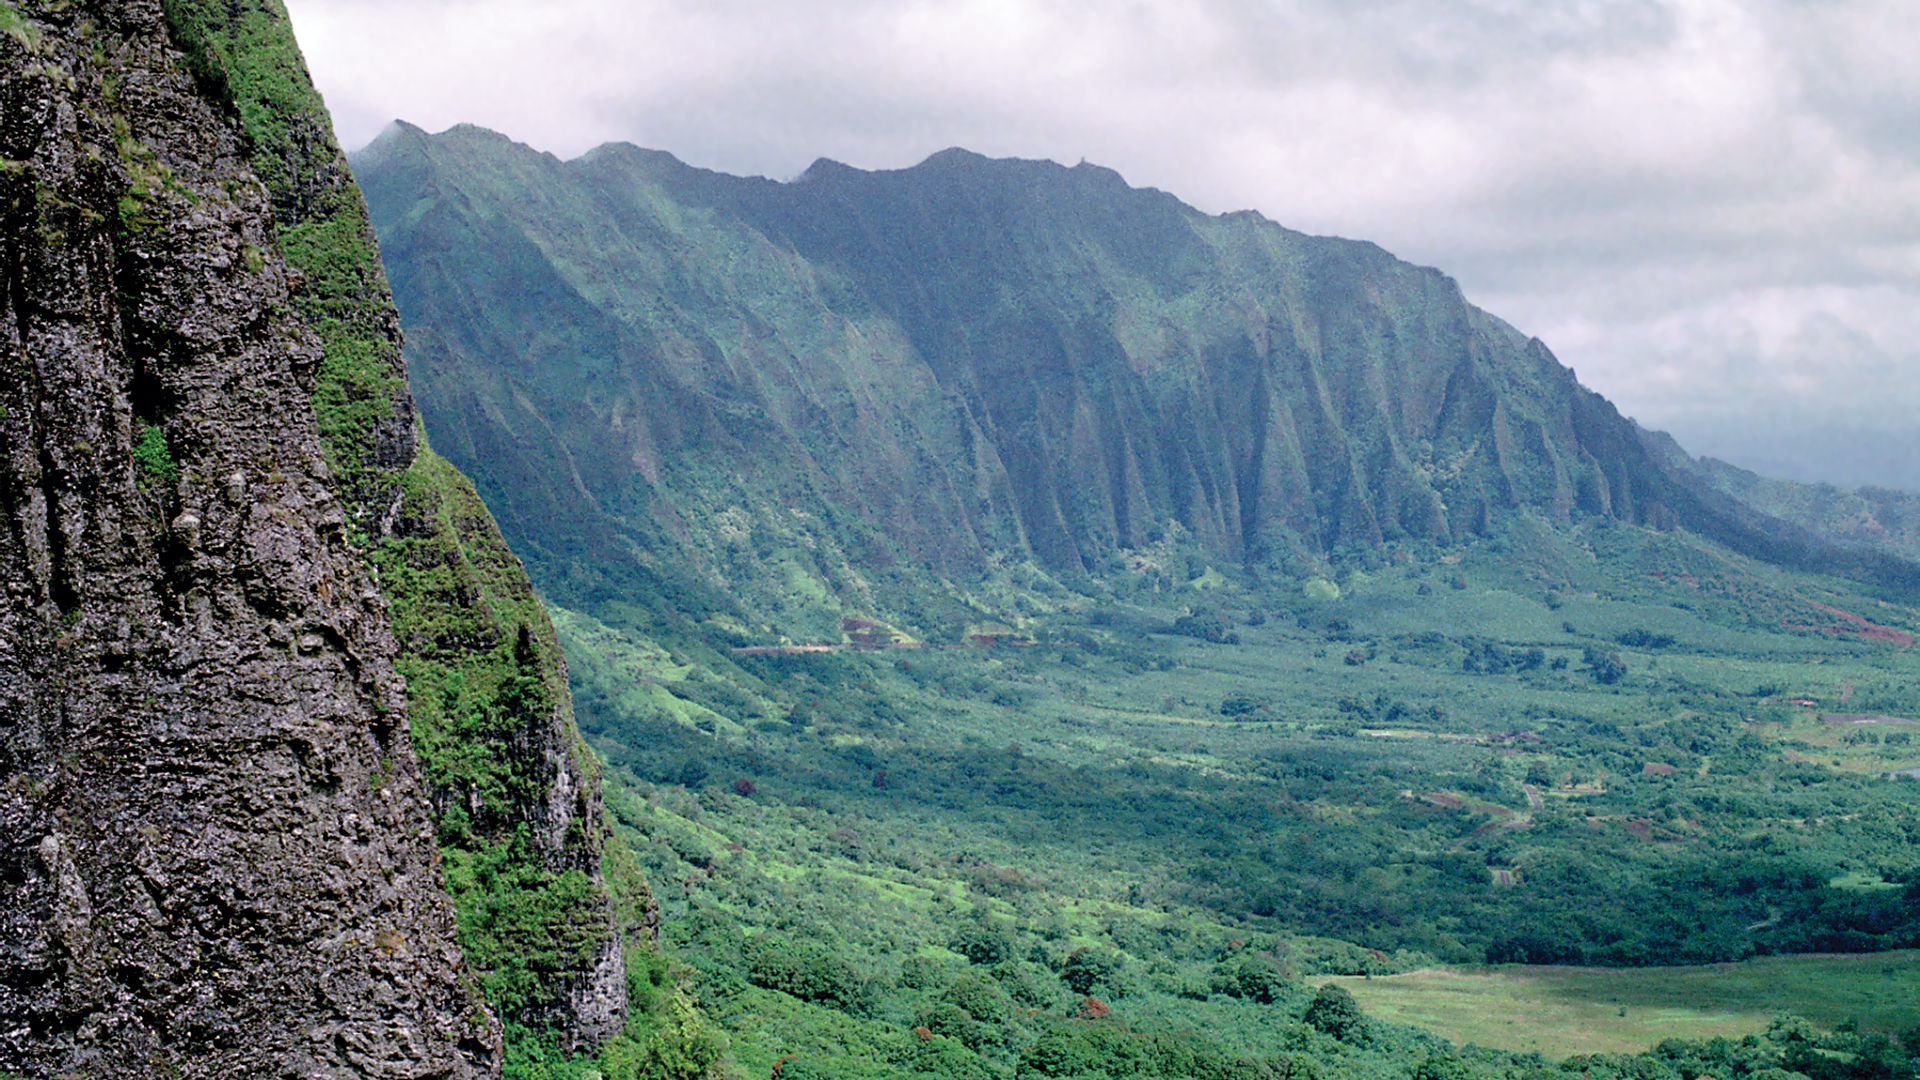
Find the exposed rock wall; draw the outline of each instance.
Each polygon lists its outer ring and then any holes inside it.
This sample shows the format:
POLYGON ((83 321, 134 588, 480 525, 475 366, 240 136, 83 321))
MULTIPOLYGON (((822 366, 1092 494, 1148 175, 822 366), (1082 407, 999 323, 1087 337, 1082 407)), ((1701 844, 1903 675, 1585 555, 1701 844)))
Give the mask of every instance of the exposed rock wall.
POLYGON ((172 47, 159 3, 48 3, 0 4, 0 487, 0 1069, 36 1077, 469 1077, 497 1072, 500 1034, 456 945, 383 600, 350 540, 310 404, 323 349, 296 312, 267 194, 252 172, 232 116, 172 47))
POLYGON ((501 1030, 486 1002, 544 1039, 582 1049, 617 1031, 627 1008, 622 936, 649 907, 637 877, 614 904, 600 867, 609 840, 595 763, 573 728, 563 660, 525 575, 465 477, 425 448, 405 379, 398 326, 363 206, 277 0, 0 0, 0 366, 0 587, 0 1070, 37 1076, 481 1076, 498 1074, 501 1030))
POLYGON ((222 103, 244 134, 250 161, 272 200, 279 245, 299 279, 293 307, 322 342, 314 396, 322 446, 339 484, 350 538, 371 563, 391 608, 411 724, 460 916, 460 941, 502 1016, 578 1050, 618 1031, 627 1006, 622 927, 601 872, 602 852, 611 838, 601 807, 597 762, 574 731, 565 667, 550 625, 519 563, 465 477, 425 447, 404 368, 399 324, 362 199, 299 53, 280 0, 163 0, 169 30, 206 94, 222 103))

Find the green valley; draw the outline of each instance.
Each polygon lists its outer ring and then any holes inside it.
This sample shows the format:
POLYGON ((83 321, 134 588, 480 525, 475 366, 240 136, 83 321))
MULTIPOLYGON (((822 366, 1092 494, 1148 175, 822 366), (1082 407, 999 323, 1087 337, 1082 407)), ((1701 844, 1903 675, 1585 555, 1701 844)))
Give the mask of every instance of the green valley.
MULTIPOLYGON (((607 804, 657 898, 662 958, 632 985, 686 986, 738 1075, 793 1077, 1776 1077, 1845 1080, 1907 1076, 1920 1035, 1895 1006, 1834 1015, 1817 980, 1725 1028, 1616 1025, 1585 1043, 1502 1036, 1466 1023, 1435 1033, 1395 1022, 1421 1007, 1317 983, 1492 963, 1627 969, 1920 948, 1920 824, 1914 816, 1920 575, 1899 544, 1839 528, 1825 502, 1783 521, 1791 492, 1755 495, 1623 418, 1534 342, 1466 302, 1448 279, 1361 244, 1295 234, 1249 214, 1213 218, 1100 170, 944 153, 913 169, 869 174, 824 161, 788 184, 707 174, 655 152, 612 146, 564 163, 473 128, 432 136, 402 125, 357 158, 406 328, 415 388, 432 442, 474 479, 546 600, 567 656, 580 729, 609 763, 607 804)), ((523 1060, 525 1076, 662 1075, 603 1059, 523 1060)), ((1708 980, 1677 1008, 1714 1011, 1708 980)))
MULTIPOLYGON (((1563 1020, 1532 998, 1515 1031, 1510 993, 1399 1000, 1387 975, 1489 960, 1608 965, 1593 980, 1633 979, 1627 965, 1914 947, 1916 837, 1913 781, 1885 777, 1915 759, 1901 718, 1919 716, 1909 650, 1899 644, 1798 625, 1824 610, 1874 612, 1874 625, 1899 632, 1917 613, 1840 583, 1783 575, 1698 542, 1605 525, 1586 544, 1522 549, 1566 538, 1545 528, 1497 556, 1385 557, 1374 569, 1330 574, 1337 592, 1213 573, 1172 589, 1143 576, 1128 591, 1019 595, 1031 613, 992 643, 972 646, 754 653, 559 610, 582 725, 622 779, 612 811, 639 851, 661 905, 667 953, 685 963, 747 1076, 794 1055, 821 1075, 1079 1075, 1046 1071, 1033 1056, 1081 1019, 1089 996, 1140 1039, 1200 1031, 1223 1058, 1265 1062, 1309 1057, 1335 1075, 1389 1075, 1450 1051, 1389 1023, 1361 1047, 1324 1039, 1301 1020, 1322 975, 1374 976, 1346 984, 1379 1019, 1522 1055, 1642 1051, 1665 1040, 1762 1034, 1779 1011, 1806 1013, 1825 1029, 1898 1037, 1912 1028, 1912 971, 1898 956, 1847 960, 1891 998, 1834 993, 1844 974, 1783 985, 1745 1009, 1728 1009, 1728 969, 1707 969, 1674 989, 1657 1016, 1644 993, 1611 994, 1563 1020), (754 957, 779 941, 825 946, 796 982, 754 957), (932 1067, 915 1027, 953 1038, 976 1055, 932 1067), (1627 542, 1644 572, 1620 576, 1590 552, 1627 542), (1582 568, 1543 589, 1527 560, 1582 568), (1702 558, 1720 570, 1679 584, 1672 566, 1702 558), (1615 655, 1626 669, 1616 682, 1587 659, 1615 655)), ((925 644, 964 646, 963 630, 915 631, 925 644)), ((1519 1066, 1484 1054, 1471 1070, 1504 1073, 1519 1066)))

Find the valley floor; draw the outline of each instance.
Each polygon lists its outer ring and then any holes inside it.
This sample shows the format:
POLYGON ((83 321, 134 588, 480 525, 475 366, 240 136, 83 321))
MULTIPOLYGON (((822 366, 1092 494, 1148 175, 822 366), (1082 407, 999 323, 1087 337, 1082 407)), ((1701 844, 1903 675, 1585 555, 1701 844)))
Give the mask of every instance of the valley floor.
POLYGON ((977 648, 797 648, 734 614, 675 628, 613 606, 556 609, 583 730, 611 764, 608 801, 662 904, 663 943, 745 1076, 917 1077, 1248 1076, 1309 1060, 1322 1078, 1445 1080, 1422 1062, 1458 1060, 1468 1076, 1555 1076, 1565 1055, 1607 1053, 1629 1074, 1665 1040, 1733 1039, 1740 1061, 1677 1067, 1677 1080, 1731 1079, 1778 1066, 1816 1080, 1894 1080, 1821 1061, 1893 1061, 1920 1016, 1920 829, 1911 780, 1920 697, 1913 650, 1890 634, 1920 631, 1920 611, 1838 582, 1773 572, 1678 537, 1607 527, 1584 537, 1540 533, 1535 546, 1407 558, 1314 580, 1232 581, 1217 572, 1098 595, 1042 588, 1015 595, 1023 615, 952 605, 848 617, 862 637, 977 648))

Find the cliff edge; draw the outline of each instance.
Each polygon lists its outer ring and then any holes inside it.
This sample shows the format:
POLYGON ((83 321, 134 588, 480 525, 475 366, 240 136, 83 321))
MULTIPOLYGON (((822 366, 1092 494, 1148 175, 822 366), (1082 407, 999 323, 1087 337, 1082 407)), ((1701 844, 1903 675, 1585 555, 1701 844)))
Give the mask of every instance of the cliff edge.
POLYGON ((0 535, 0 1071, 29 1075, 462 1077, 498 1074, 502 1017, 567 1048, 589 1046, 617 1030, 626 1009, 622 914, 647 908, 637 881, 617 910, 601 869, 607 838, 594 762, 573 731, 563 663, 525 576, 466 480, 424 447, 401 364, 399 331, 363 207, 277 2, 0 2, 0 535))

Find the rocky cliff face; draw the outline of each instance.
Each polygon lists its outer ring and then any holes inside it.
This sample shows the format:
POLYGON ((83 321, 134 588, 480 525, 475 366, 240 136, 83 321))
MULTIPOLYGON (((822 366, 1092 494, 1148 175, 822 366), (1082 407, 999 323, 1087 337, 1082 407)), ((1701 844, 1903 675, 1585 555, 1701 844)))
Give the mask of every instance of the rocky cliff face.
MULTIPOLYGON (((621 921, 600 867, 611 836, 602 812, 596 762, 573 728, 565 667, 550 625, 518 561, 465 477, 423 445, 402 358, 399 326, 365 207, 302 62, 278 0, 165 0, 168 28, 204 92, 225 105, 244 133, 249 159, 272 199, 280 247, 300 279, 293 306, 323 345, 313 398, 322 444, 342 493, 350 536, 374 569, 401 645, 396 667, 408 682, 407 706, 459 915, 460 942, 493 1004, 522 1030, 574 1050, 599 1042, 617 1030, 627 1008, 621 921)), ((626 908, 645 910, 644 883, 627 881, 626 908)))
POLYGON ((362 207, 276 1, 73 4, 0 1, 0 365, 0 582, 0 1016, 0 1069, 35 1076, 482 1076, 498 1072, 501 1031, 486 1003, 563 1045, 589 1044, 616 1029, 626 1006, 620 925, 599 868, 606 838, 595 771, 572 729, 563 664, 526 578, 464 478, 421 446, 399 356, 398 330, 362 207), (501 905, 506 888, 534 902, 501 905))
POLYGON ((170 46, 158 5, 127 3, 81 12, 68 5, 0 7, 0 101, 4 101, 4 275, 0 392, 0 576, 0 723, 6 724, 0 823, 0 1068, 36 1076, 478 1076, 497 1070, 499 1034, 454 943, 454 911, 443 890, 383 600, 351 545, 309 403, 322 350, 294 311, 265 192, 250 172, 237 131, 197 87, 170 46))

